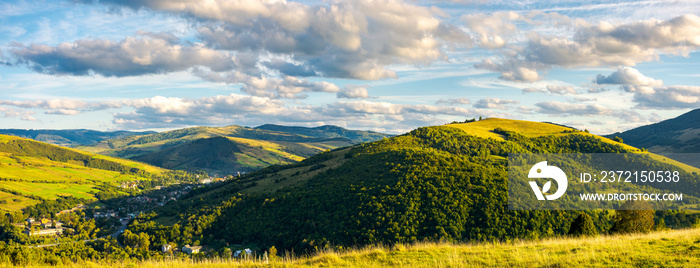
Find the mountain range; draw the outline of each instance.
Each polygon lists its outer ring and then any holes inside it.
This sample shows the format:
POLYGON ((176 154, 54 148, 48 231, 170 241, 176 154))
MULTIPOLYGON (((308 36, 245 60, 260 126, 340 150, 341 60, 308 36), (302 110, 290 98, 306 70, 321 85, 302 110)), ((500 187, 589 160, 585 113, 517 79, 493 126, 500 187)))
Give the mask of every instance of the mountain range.
POLYGON ((608 138, 620 137, 626 143, 639 148, 645 148, 654 153, 700 153, 700 109, 696 109, 674 118, 666 120, 653 124, 643 126, 626 131, 607 135, 608 138))
POLYGON ((35 140, 66 147, 74 147, 82 145, 88 145, 109 139, 116 139, 136 135, 146 135, 156 133, 151 131, 141 132, 119 131, 106 132, 100 131, 82 129, 70 130, 54 130, 44 129, 40 130, 10 129, 0 129, 0 134, 7 135, 11 135, 35 140))
POLYGON ((221 176, 245 173, 272 165, 295 163, 322 151, 352 145, 357 143, 391 137, 391 135, 374 132, 351 130, 333 126, 324 126, 315 128, 289 127, 274 125, 265 125, 255 128, 235 126, 223 127, 195 127, 145 135, 140 135, 102 141, 93 145, 77 147, 82 150, 116 157, 132 159, 169 169, 194 171, 198 170, 221 176))

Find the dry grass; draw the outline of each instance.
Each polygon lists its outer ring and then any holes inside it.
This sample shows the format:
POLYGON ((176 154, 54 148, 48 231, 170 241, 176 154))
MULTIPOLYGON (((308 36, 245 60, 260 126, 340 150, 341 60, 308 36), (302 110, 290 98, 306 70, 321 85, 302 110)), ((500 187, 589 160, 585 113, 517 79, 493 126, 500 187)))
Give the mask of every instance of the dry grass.
POLYGON ((196 262, 188 260, 154 261, 115 263, 85 263, 69 265, 65 267, 101 267, 105 266, 128 267, 176 268, 181 267, 365 267, 555 267, 606 267, 610 266, 621 267, 692 267, 700 263, 700 229, 662 231, 648 234, 640 234, 620 236, 603 236, 584 238, 557 238, 534 241, 513 241, 505 243, 485 243, 463 244, 441 243, 418 243, 409 245, 381 246, 373 246, 341 252, 326 250, 309 257, 287 257, 267 263, 260 261, 210 260, 196 262))

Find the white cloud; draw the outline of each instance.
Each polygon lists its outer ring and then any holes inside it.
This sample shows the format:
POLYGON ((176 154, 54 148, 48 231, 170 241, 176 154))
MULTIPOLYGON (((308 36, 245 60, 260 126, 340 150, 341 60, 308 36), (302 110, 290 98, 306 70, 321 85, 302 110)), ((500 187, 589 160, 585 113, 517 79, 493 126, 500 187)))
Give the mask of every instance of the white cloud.
POLYGON ((563 95, 572 94, 577 94, 577 91, 571 86, 563 86, 551 85, 547 85, 546 87, 547 91, 553 94, 563 95))
POLYGON ((13 109, 4 107, 0 107, 0 116, 4 117, 5 118, 12 118, 17 117, 21 120, 26 121, 37 121, 37 119, 33 117, 34 112, 30 111, 26 111, 17 109, 13 109))
POLYGON ((36 100, 18 101, 0 100, 0 105, 13 106, 23 108, 35 108, 48 110, 44 113, 48 114, 71 115, 75 115, 85 111, 101 110, 111 108, 118 108, 123 105, 119 102, 101 102, 89 103, 81 100, 69 99, 51 99, 49 100, 36 100))
POLYGON ((505 52, 502 60, 486 59, 474 67, 500 72, 502 79, 524 82, 532 82, 540 79, 539 71, 547 70, 553 66, 569 68, 608 66, 615 66, 619 65, 632 66, 640 62, 656 60, 661 53, 686 55, 700 46, 700 17, 689 14, 663 21, 654 19, 638 22, 623 24, 612 24, 604 21, 594 25, 581 20, 577 23, 577 30, 573 36, 549 36, 533 33, 529 36, 526 45, 521 48, 514 48, 505 52))
POLYGON ((193 17, 199 20, 198 29, 199 36, 210 46, 219 49, 239 51, 267 52, 294 56, 294 60, 302 63, 295 69, 288 65, 277 70, 286 75, 299 75, 299 69, 322 76, 374 80, 396 76, 394 71, 387 69, 387 65, 400 64, 429 63, 446 59, 445 47, 459 47, 471 44, 470 37, 456 26, 441 20, 440 16, 445 14, 439 10, 394 0, 333 2, 323 5, 306 5, 296 2, 256 0, 246 1, 230 1, 216 0, 203 2, 194 0, 173 2, 164 0, 148 1, 101 1, 138 8, 144 7, 193 17))
POLYGON ((515 104, 519 103, 519 101, 507 99, 491 98, 487 98, 485 99, 481 99, 474 104, 475 109, 476 108, 498 109, 507 109, 505 105, 511 104, 515 104))
POLYGON ((169 40, 156 38, 158 36, 145 36, 141 38, 128 37, 118 43, 110 40, 90 39, 79 40, 72 43, 62 43, 55 47, 37 44, 17 47, 10 51, 23 62, 38 72, 52 74, 86 75, 97 74, 105 76, 133 76, 149 74, 157 74, 180 71, 197 66, 205 66, 216 71, 225 71, 240 67, 238 63, 234 57, 225 52, 214 50, 201 45, 185 46, 173 43, 169 40))
POLYGON ((642 89, 635 92, 633 100, 637 103, 637 106, 641 108, 662 109, 681 109, 690 108, 694 109, 700 107, 700 86, 668 86, 666 87, 658 87, 654 88, 648 87, 641 87, 642 89))
POLYGON ((554 101, 546 101, 535 104, 538 108, 539 106, 538 112, 546 114, 552 114, 564 116, 579 115, 608 115, 613 113, 613 110, 604 106, 596 104, 576 104, 554 101))
POLYGON ((207 81, 232 84, 243 84, 241 91, 252 96, 272 98, 303 99, 307 97, 307 92, 317 92, 336 93, 341 90, 337 85, 324 81, 319 81, 315 82, 290 76, 285 76, 281 78, 277 78, 262 76, 252 76, 237 71, 229 72, 214 72, 200 68, 195 68, 192 73, 207 81))
POLYGON ((441 99, 437 101, 436 102, 437 105, 449 105, 447 106, 462 105, 469 104, 471 103, 469 99, 465 98, 454 98, 450 99, 441 99))
POLYGON ((337 98, 358 99, 366 99, 370 97, 368 92, 366 88, 364 87, 360 87, 354 86, 356 87, 347 87, 345 88, 341 91, 337 93, 337 98))
POLYGON ((644 86, 657 87, 663 85, 663 81, 655 79, 645 76, 640 72, 632 67, 623 66, 618 68, 618 70, 607 76, 600 74, 596 75, 595 83, 600 85, 607 84, 631 85, 640 86, 644 86))

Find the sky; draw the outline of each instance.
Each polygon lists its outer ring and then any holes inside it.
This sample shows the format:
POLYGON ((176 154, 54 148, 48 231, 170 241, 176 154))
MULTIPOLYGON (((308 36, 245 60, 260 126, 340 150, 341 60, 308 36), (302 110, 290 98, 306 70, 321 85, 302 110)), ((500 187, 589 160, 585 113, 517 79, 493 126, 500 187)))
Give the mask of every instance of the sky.
POLYGON ((330 125, 398 134, 422 127, 481 117, 493 117, 559 123, 603 135, 665 120, 700 107, 700 1, 608 1, 368 0, 346 1, 206 0, 73 1, 0 1, 0 128, 36 129, 167 130, 194 126, 209 126, 278 124, 304 126, 330 125))

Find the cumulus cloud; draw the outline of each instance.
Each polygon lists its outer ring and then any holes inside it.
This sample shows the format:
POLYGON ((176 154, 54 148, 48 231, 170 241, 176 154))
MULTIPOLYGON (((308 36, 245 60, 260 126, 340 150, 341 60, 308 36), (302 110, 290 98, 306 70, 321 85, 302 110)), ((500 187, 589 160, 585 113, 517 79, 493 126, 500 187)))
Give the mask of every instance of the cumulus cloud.
POLYGON ((462 105, 469 104, 471 103, 469 99, 465 98, 455 98, 451 99, 441 99, 437 101, 436 102, 437 105, 449 105, 447 106, 462 105))
POLYGON ((507 99, 491 98, 485 98, 487 99, 482 99, 475 103, 474 106, 476 108, 500 109, 506 109, 506 105, 511 104, 515 104, 519 103, 519 101, 507 99))
POLYGON ((504 35, 513 34, 517 29, 517 27, 513 21, 523 18, 520 14, 510 11, 512 12, 499 12, 491 14, 477 13, 479 14, 468 14, 461 17, 468 29, 477 36, 478 43, 480 47, 491 49, 500 48, 506 45, 506 39, 504 35))
POLYGON ((700 46, 700 17, 690 14, 663 21, 654 19, 626 24, 612 24, 605 21, 595 25, 582 21, 578 21, 576 33, 571 37, 561 36, 546 36, 534 33, 530 35, 524 47, 512 49, 506 52, 501 60, 487 59, 475 65, 475 67, 500 72, 502 79, 521 82, 532 82, 540 79, 539 71, 547 70, 553 66, 569 68, 607 66, 632 66, 638 63, 657 59, 660 53, 680 54, 685 55, 700 46))
POLYGON ((88 75, 95 74, 118 77, 165 73, 185 70, 197 66, 205 66, 213 70, 222 71, 238 68, 239 64, 233 56, 225 52, 214 50, 201 45, 186 46, 173 43, 171 39, 161 39, 158 35, 138 37, 128 37, 118 42, 100 39, 89 39, 79 40, 72 43, 62 43, 54 47, 46 45, 34 44, 27 46, 18 45, 10 51, 23 63, 38 72, 50 74, 88 75))
POLYGON ((337 93, 341 89, 335 84, 323 81, 311 81, 290 76, 285 76, 281 78, 268 77, 264 76, 253 76, 236 71, 228 72, 215 72, 201 68, 195 68, 192 73, 202 78, 207 81, 232 84, 243 84, 241 91, 247 94, 258 97, 275 98, 302 99, 307 97, 307 92, 318 92, 337 93))
POLYGON ((629 67, 620 67, 618 70, 607 76, 600 74, 597 75, 594 81, 598 84, 611 84, 620 85, 621 89, 627 92, 633 93, 633 101, 637 104, 637 108, 666 109, 676 109, 695 108, 700 107, 700 87, 696 86, 684 86, 680 85, 672 86, 663 86, 663 81, 658 79, 651 78, 644 75, 636 69, 629 67))
POLYGON ((370 97, 368 92, 366 88, 364 87, 359 87, 355 86, 353 87, 347 87, 345 88, 341 91, 337 93, 337 98, 358 99, 366 99, 370 97))
POLYGON ((387 69, 388 65, 406 63, 428 63, 446 59, 444 47, 459 47, 471 44, 471 38, 457 26, 444 22, 440 18, 444 13, 436 9, 394 0, 333 2, 326 5, 307 5, 295 2, 259 0, 245 1, 181 1, 175 2, 163 0, 148 1, 137 0, 133 1, 100 1, 137 8, 145 8, 185 15, 197 19, 199 37, 213 48, 235 51, 267 52, 292 56, 298 64, 279 62, 264 63, 267 67, 277 69, 283 74, 296 76, 313 75, 371 80, 397 76, 394 71, 387 69))
POLYGON ((125 107, 132 107, 135 111, 115 114, 113 123, 121 128, 136 129, 200 125, 256 124, 260 122, 294 124, 301 123, 309 125, 329 124, 367 128, 378 130, 409 130, 419 126, 432 125, 449 122, 445 117, 466 118, 478 115, 507 117, 507 114, 491 112, 487 110, 480 110, 446 106, 397 104, 385 102, 364 100, 340 101, 320 106, 296 105, 289 105, 279 100, 262 97, 232 94, 228 95, 192 99, 165 97, 160 96, 151 98, 124 101, 125 107))
POLYGON ((641 89, 637 86, 633 99, 639 108, 666 109, 681 109, 690 108, 694 109, 700 107, 700 86, 668 86, 666 87, 658 87, 654 88, 648 87, 641 87, 641 89))
POLYGON ((607 84, 629 85, 640 86, 646 86, 655 87, 663 85, 663 81, 655 79, 645 76, 640 72, 636 69, 627 66, 623 66, 618 68, 618 70, 607 76, 600 74, 597 75, 594 81, 595 83, 600 85, 607 84))
POLYGON ((613 113, 613 110, 604 106, 596 104, 576 104, 554 101, 546 101, 535 104, 538 108, 539 106, 538 112, 546 114, 553 114, 565 116, 590 115, 609 115, 613 113))

